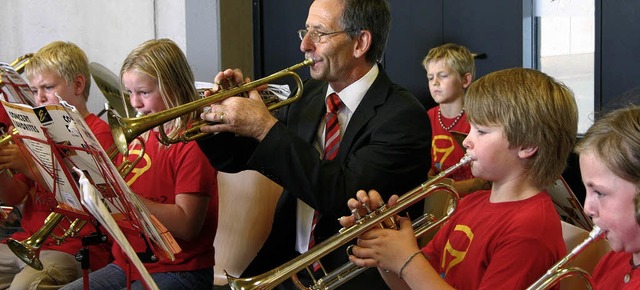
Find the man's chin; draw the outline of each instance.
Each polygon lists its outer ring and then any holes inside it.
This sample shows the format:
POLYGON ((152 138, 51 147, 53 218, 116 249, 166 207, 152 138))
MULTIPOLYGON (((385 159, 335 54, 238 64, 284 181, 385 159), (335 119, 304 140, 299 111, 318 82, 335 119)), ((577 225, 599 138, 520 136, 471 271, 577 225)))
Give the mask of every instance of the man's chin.
POLYGON ((311 78, 315 79, 316 80, 321 80, 322 78, 322 74, 318 73, 314 73, 312 70, 310 73, 311 78))
POLYGON ((310 70, 310 75, 313 79, 318 80, 322 80, 326 78, 326 76, 325 71, 315 67, 311 67, 310 70))

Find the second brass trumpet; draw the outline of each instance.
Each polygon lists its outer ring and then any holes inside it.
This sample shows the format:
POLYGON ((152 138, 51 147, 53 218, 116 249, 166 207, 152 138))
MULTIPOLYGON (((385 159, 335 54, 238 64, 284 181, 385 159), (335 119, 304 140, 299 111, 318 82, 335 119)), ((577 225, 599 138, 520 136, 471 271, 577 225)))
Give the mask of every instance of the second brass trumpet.
MULTIPOLYGON (((225 90, 219 92, 213 95, 160 112, 137 118, 121 118, 115 115, 111 109, 108 113, 108 122, 111 128, 115 143, 118 149, 122 154, 126 154, 130 142, 138 136, 152 128, 160 126, 164 123, 195 111, 199 111, 206 106, 222 101, 227 98, 241 94, 255 89, 265 84, 273 82, 274 80, 289 76, 293 77, 298 87, 295 94, 286 100, 268 107, 269 110, 273 110, 289 104, 298 100, 302 94, 303 86, 301 78, 294 71, 302 67, 313 65, 314 62, 311 58, 266 77, 225 90)), ((163 135, 163 140, 158 140, 162 143, 167 144, 192 141, 202 137, 208 134, 199 132, 202 122, 184 130, 182 135, 172 140, 163 135)), ((159 133, 165 133, 161 129, 159 133)))
POLYGON ((453 213, 457 205, 458 196, 456 191, 450 186, 439 182, 445 177, 455 170, 470 163, 472 158, 465 155, 459 162, 410 191, 402 195, 394 206, 378 211, 374 211, 375 214, 368 215, 355 225, 345 229, 304 253, 280 266, 257 276, 245 278, 238 278, 227 275, 230 288, 235 290, 264 289, 272 289, 286 280, 291 278, 298 289, 334 289, 360 273, 363 268, 356 266, 349 262, 329 273, 324 277, 314 281, 315 285, 302 285, 297 278, 297 273, 305 269, 325 256, 351 241, 363 233, 388 221, 405 209, 435 192, 441 190, 448 192, 453 198, 444 216, 433 222, 421 224, 414 228, 415 236, 420 236, 448 219, 453 213))

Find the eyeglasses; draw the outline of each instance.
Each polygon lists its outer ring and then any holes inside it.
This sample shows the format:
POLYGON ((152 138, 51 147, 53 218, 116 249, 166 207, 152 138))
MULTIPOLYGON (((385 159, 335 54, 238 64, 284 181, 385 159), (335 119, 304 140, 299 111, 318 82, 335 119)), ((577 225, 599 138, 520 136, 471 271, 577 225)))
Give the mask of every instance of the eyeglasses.
POLYGON ((303 40, 305 36, 309 36, 313 43, 317 43, 321 42, 323 36, 328 36, 337 34, 342 33, 348 33, 354 30, 350 29, 340 31, 328 32, 310 31, 306 29, 302 29, 297 32, 300 39, 301 40, 303 40))

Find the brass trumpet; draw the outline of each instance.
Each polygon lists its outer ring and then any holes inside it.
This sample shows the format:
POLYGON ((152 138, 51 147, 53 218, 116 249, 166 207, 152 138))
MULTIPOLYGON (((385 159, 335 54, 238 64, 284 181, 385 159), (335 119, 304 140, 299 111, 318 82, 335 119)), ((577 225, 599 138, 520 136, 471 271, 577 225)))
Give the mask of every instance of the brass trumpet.
MULTIPOLYGON (((44 226, 27 239, 20 241, 10 238, 7 241, 7 245, 14 254, 28 265, 37 270, 43 270, 43 266, 38 257, 38 250, 42 244, 55 228, 65 217, 64 215, 56 212, 51 212, 45 220, 44 226)), ((62 244, 66 238, 76 236, 77 234, 86 223, 86 220, 75 219, 65 231, 63 235, 59 237, 52 235, 57 245, 62 244)))
MULTIPOLYGON (((24 71, 26 65, 30 60, 33 55, 32 53, 28 53, 21 56, 17 57, 14 61, 10 63, 10 65, 18 74, 22 74, 24 71)), ((3 83, 2 79, 0 79, 0 87, 1 87, 3 83)))
MULTIPOLYGON (((129 174, 135 167, 144 157, 145 147, 145 142, 141 137, 137 137, 134 139, 138 139, 140 144, 140 151, 138 155, 134 161, 130 161, 126 158, 127 155, 123 156, 122 163, 116 167, 120 176, 124 178, 128 176, 129 174)), ((115 144, 109 148, 106 152, 110 160, 111 160, 115 163, 117 155, 120 152, 115 144)))
MULTIPOLYGON (((17 129, 14 128, 11 133, 5 133, 1 135, 0 136, 0 146, 11 143, 13 139, 13 135, 18 134, 18 133, 17 129)), ((7 174, 11 177, 12 177, 14 173, 13 170, 9 169, 5 169, 5 170, 0 171, 0 174, 6 173, 7 174)), ((2 131, 1 129, 0 132, 2 131)))
POLYGON ((314 281, 315 284, 308 287, 300 283, 296 274, 316 262, 323 257, 349 242, 370 229, 395 223, 395 216, 402 211, 433 193, 444 190, 452 197, 446 214, 439 219, 422 225, 414 229, 416 236, 420 236, 444 222, 453 214, 457 205, 458 197, 457 193, 453 187, 438 182, 455 170, 473 161, 471 157, 465 156, 455 165, 450 167, 436 176, 401 196, 395 206, 388 208, 384 205, 361 219, 352 227, 341 229, 339 233, 310 249, 303 254, 272 270, 251 278, 236 278, 226 274, 230 288, 237 290, 256 289, 272 289, 286 280, 291 278, 298 289, 334 289, 366 269, 349 262, 320 279, 314 281))
POLYGON ((19 75, 23 72, 26 65, 29 61, 30 59, 33 55, 33 53, 27 53, 17 58, 11 63, 10 64, 19 75))
POLYGON ((559 283, 562 279, 573 276, 577 276, 583 279, 587 289, 593 289, 591 275, 583 269, 576 267, 562 268, 566 264, 579 254, 590 244, 597 241, 604 236, 604 231, 597 226, 594 226, 588 237, 578 245, 572 249, 573 250, 547 270, 545 274, 530 286, 526 289, 528 290, 549 289, 559 283))
POLYGON ((5 133, 0 136, 0 146, 6 144, 8 144, 11 140, 12 142, 12 134, 18 134, 17 129, 14 128, 12 133, 5 133))
MULTIPOLYGON (((126 154, 128 145, 133 139, 152 128, 160 126, 169 121, 190 113, 200 110, 206 106, 222 101, 227 98, 234 96, 240 95, 277 79, 288 76, 293 77, 298 88, 295 94, 291 97, 284 101, 268 106, 269 111, 282 107, 298 100, 301 95, 303 90, 303 86, 301 78, 294 71, 302 67, 313 65, 313 59, 307 59, 302 62, 263 78, 218 92, 210 96, 160 112, 137 118, 123 118, 119 117, 111 110, 108 111, 108 120, 117 148, 122 154, 126 154)), ((209 134, 200 132, 200 128, 206 123, 203 120, 184 130, 183 134, 175 138, 171 139, 164 135, 164 130, 158 130, 161 137, 160 142, 166 145, 181 142, 188 142, 202 137, 209 134)))

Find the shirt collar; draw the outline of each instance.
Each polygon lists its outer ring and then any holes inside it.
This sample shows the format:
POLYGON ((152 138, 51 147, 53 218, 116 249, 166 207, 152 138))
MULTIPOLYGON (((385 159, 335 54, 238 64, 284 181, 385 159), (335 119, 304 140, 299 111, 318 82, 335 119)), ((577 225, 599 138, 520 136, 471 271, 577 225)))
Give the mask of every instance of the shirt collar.
MULTIPOLYGON (((364 96, 375 80, 378 76, 379 70, 377 63, 372 66, 372 67, 363 77, 348 86, 340 92, 338 94, 342 102, 349 110, 349 111, 354 112, 364 97, 364 96)), ((336 91, 330 86, 328 86, 327 93, 325 97, 325 104, 326 102, 326 98, 336 91)))

